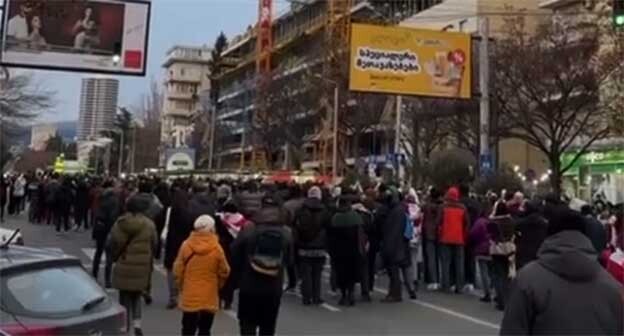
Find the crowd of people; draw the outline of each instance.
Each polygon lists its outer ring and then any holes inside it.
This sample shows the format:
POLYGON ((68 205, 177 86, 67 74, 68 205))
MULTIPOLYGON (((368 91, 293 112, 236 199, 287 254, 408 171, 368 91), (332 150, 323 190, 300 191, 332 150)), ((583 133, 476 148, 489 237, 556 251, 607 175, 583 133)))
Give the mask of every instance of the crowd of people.
POLYGON ((122 181, 110 178, 49 176, 19 176, 0 180, 0 219, 8 194, 10 213, 17 214, 23 207, 25 197, 30 199, 29 218, 34 223, 54 223, 58 232, 70 230, 72 218, 75 230, 91 229, 96 248, 92 272, 97 280, 102 256, 106 255, 104 285, 118 289, 135 334, 141 335, 141 303, 151 303, 150 288, 154 259, 161 259, 167 272, 169 295, 168 309, 179 308, 182 312, 182 335, 209 334, 215 313, 220 309, 230 309, 238 290, 238 316, 241 335, 274 335, 282 295, 300 285, 302 304, 308 306, 324 304, 323 273, 326 263, 330 264, 329 290, 336 293, 338 304, 346 307, 355 305, 357 301, 372 302, 371 295, 387 276, 387 295, 380 301, 388 303, 417 298, 418 289, 459 294, 480 290, 483 295, 480 300, 506 312, 501 331, 505 334, 566 334, 572 332, 622 334, 622 287, 604 270, 604 255, 624 247, 624 208, 586 205, 577 212, 555 196, 527 200, 521 192, 489 193, 478 198, 464 185, 449 188, 443 193, 434 187, 423 191, 382 184, 366 187, 337 186, 332 188, 313 184, 262 184, 257 181, 240 182, 181 179, 170 182, 157 178, 142 177, 122 181), (604 304, 590 315, 581 311, 595 306, 594 301, 604 304), (583 293, 579 304, 569 302, 573 293, 583 293), (576 318, 577 308, 584 318, 576 318))

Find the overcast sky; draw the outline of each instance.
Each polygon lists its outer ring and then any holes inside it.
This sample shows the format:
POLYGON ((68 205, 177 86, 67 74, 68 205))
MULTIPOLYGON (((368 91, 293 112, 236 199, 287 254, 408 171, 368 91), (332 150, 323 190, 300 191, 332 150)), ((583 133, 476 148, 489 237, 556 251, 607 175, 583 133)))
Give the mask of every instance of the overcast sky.
MULTIPOLYGON (((248 25, 254 23, 257 17, 258 0, 153 0, 147 74, 145 77, 136 77, 116 76, 120 81, 120 90, 119 105, 130 106, 135 104, 139 101, 141 94, 148 91, 150 77, 161 81, 163 70, 161 66, 164 60, 165 53, 173 44, 192 45, 200 45, 205 44, 212 46, 220 31, 224 31, 229 38, 245 30, 248 25)), ((57 91, 56 99, 58 103, 54 109, 40 118, 42 122, 73 120, 78 119, 80 83, 81 79, 89 74, 55 72, 49 71, 33 71, 37 79, 47 88, 57 91)), ((287 5, 286 0, 274 0, 278 11, 283 10, 287 5)))

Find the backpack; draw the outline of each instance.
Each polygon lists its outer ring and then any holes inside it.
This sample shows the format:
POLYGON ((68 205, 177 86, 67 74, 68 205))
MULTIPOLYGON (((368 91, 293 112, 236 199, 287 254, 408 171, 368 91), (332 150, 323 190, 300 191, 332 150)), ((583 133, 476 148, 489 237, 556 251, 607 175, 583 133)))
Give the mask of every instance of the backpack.
POLYGON ((283 231, 280 229, 263 229, 257 233, 254 246, 249 259, 252 269, 258 273, 268 276, 277 277, 282 269, 284 257, 284 251, 285 239, 283 231))
POLYGON ((414 225, 413 221, 409 218, 409 215, 404 216, 406 217, 403 235, 406 240, 411 241, 414 237, 414 225))
POLYGON ((323 211, 312 211, 304 206, 297 214, 295 225, 295 229, 297 233, 297 239, 304 243, 308 243, 316 239, 319 234, 323 228, 323 211))

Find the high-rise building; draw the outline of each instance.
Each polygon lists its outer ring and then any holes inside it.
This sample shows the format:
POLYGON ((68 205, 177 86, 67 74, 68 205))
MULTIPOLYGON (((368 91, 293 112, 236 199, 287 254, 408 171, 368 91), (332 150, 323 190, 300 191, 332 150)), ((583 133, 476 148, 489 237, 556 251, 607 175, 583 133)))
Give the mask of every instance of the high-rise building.
POLYGON ((185 147, 189 145, 189 139, 194 129, 194 119, 202 109, 200 96, 202 92, 206 92, 210 89, 209 68, 209 62, 211 58, 211 48, 205 47, 173 46, 168 52, 163 66, 166 72, 165 77, 165 92, 162 112, 161 143, 164 148, 170 148, 185 147))
POLYGON ((86 78, 82 80, 80 103, 80 110, 77 137, 79 141, 82 141, 100 137, 102 131, 113 129, 116 112, 118 99, 119 83, 117 79, 97 77, 93 78, 86 78))

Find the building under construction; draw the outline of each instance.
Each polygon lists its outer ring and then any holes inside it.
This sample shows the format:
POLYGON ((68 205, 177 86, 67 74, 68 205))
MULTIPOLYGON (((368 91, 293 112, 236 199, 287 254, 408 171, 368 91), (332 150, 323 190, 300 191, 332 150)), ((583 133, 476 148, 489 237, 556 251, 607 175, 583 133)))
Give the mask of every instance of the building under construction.
MULTIPOLYGON (((340 155, 340 164, 354 165, 355 150, 364 161, 374 158, 374 162, 383 163, 391 150, 395 134, 383 129, 372 128, 359 138, 357 147, 350 143, 349 132, 341 131, 337 145, 333 147, 332 127, 327 114, 334 102, 331 87, 346 88, 346 80, 334 77, 336 68, 347 63, 346 50, 348 43, 350 22, 372 22, 397 23, 404 18, 424 10, 440 2, 439 0, 308 0, 293 2, 288 11, 271 20, 269 34, 262 31, 262 15, 256 29, 250 26, 246 32, 232 39, 223 55, 227 68, 218 79, 220 91, 216 110, 215 135, 215 163, 213 169, 316 169, 325 174, 331 169, 334 147, 340 155), (281 85, 287 86, 291 90, 301 88, 309 89, 310 76, 318 77, 320 89, 326 98, 314 105, 327 105, 326 109, 309 106, 310 110, 298 111, 293 107, 292 115, 297 116, 297 133, 302 142, 297 161, 290 158, 287 144, 277 144, 278 151, 259 144, 257 133, 259 115, 271 114, 272 106, 266 104, 267 91, 281 85)), ((347 109, 347 103, 341 95, 337 101, 343 102, 335 109, 347 109)), ((388 104, 380 104, 379 109, 388 109, 388 104)))

